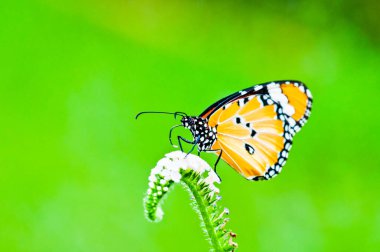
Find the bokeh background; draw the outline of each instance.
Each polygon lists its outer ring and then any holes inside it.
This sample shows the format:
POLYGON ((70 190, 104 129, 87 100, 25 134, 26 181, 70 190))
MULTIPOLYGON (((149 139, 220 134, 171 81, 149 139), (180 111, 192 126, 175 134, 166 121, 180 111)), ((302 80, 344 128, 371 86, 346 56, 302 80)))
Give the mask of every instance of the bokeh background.
MULTIPOLYGON (((134 120, 136 114, 143 110, 185 111, 189 114, 198 115, 213 102, 235 91, 263 82, 282 79, 298 79, 306 83, 314 95, 313 115, 302 131, 296 136, 289 160, 281 175, 270 181, 248 182, 222 161, 217 169, 223 180, 221 186, 222 204, 231 210, 229 227, 238 234, 239 251, 380 251, 380 185, 379 128, 380 6, 378 1, 305 1, 197 1, 55 0, 18 1, 2 0, 0 8, 0 252, 155 251, 208 251, 208 245, 203 236, 197 216, 189 204, 189 195, 180 187, 174 189, 165 202, 163 222, 150 224, 144 217, 142 203, 150 170, 163 155, 173 150, 167 138, 169 128, 177 123, 173 117, 153 115, 134 120)), ((214 163, 216 156, 204 154, 205 159, 214 163)), ((177 131, 188 137, 187 131, 177 131)))

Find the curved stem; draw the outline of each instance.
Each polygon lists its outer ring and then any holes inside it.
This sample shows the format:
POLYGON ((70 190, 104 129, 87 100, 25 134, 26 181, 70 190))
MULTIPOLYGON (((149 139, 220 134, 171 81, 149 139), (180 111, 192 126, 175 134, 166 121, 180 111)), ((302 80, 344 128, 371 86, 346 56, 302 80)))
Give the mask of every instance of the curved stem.
POLYGON ((217 175, 207 163, 200 158, 191 154, 188 155, 181 152, 171 152, 158 162, 156 167, 152 169, 149 179, 149 186, 144 201, 146 218, 152 221, 160 221, 163 216, 161 205, 169 190, 177 183, 183 184, 189 191, 194 208, 198 214, 201 221, 203 230, 209 238, 210 245, 212 246, 212 251, 220 252, 229 251, 234 251, 237 247, 237 243, 232 240, 236 235, 230 230, 225 227, 229 219, 226 217, 229 213, 228 209, 221 207, 218 203, 221 198, 219 195, 219 190, 213 183, 221 183, 217 175))
POLYGON ((208 202, 202 196, 198 189, 196 185, 194 185, 192 181, 185 177, 182 180, 186 185, 194 197, 195 200, 197 204, 196 204, 199 211, 206 230, 209 237, 212 245, 216 252, 222 252, 226 251, 223 248, 222 244, 221 244, 215 231, 217 227, 213 225, 209 211, 207 211, 208 202))

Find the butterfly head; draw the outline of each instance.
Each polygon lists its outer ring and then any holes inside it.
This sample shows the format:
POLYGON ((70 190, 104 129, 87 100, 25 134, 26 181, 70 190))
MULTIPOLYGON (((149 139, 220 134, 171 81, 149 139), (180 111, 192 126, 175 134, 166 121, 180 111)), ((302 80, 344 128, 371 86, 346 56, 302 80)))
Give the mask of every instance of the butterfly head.
POLYGON ((182 125, 186 128, 188 129, 192 129, 191 128, 194 124, 195 122, 194 117, 188 116, 183 116, 181 120, 182 125))
POLYGON ((186 128, 189 129, 193 136, 195 140, 198 144, 198 148, 200 151, 209 150, 215 141, 216 139, 216 128, 214 127, 209 126, 208 121, 207 119, 200 117, 183 116, 181 120, 182 125, 186 128))
POLYGON ((197 132, 205 130, 209 127, 207 119, 202 118, 202 117, 184 116, 183 116, 181 120, 182 125, 186 128, 191 130, 192 131, 197 132))

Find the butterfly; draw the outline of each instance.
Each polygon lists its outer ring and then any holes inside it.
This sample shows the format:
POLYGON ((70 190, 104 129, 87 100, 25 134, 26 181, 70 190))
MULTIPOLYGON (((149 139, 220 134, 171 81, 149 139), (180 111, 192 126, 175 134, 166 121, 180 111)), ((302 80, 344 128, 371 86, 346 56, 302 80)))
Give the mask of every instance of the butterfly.
POLYGON ((199 152, 213 152, 218 155, 215 167, 221 158, 248 180, 268 180, 280 173, 287 160, 294 136, 304 125, 310 116, 312 104, 312 94, 305 84, 299 81, 286 80, 269 82, 253 86, 230 95, 214 103, 198 116, 190 116, 182 112, 171 113, 167 112, 141 112, 137 116, 144 113, 161 113, 174 114, 174 116, 182 116, 180 124, 171 128, 169 138, 171 143, 171 133, 174 128, 181 126, 190 130, 194 140, 188 140, 178 135, 179 147, 183 150, 181 142, 185 142, 193 145, 189 153, 197 146, 199 152))

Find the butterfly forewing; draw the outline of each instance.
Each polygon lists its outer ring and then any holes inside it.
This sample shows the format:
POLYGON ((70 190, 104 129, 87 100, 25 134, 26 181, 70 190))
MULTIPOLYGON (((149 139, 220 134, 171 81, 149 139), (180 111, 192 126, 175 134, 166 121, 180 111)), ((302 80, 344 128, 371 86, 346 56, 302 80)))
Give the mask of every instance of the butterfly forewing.
POLYGON ((216 150, 219 155, 222 150, 221 158, 246 178, 255 180, 263 178, 269 179, 279 173, 286 161, 291 145, 293 136, 305 123, 310 113, 312 100, 310 92, 303 83, 291 81, 282 81, 257 85, 231 95, 219 101, 202 113, 201 116, 208 119, 210 127, 216 127, 217 131, 217 137, 211 149, 216 150))
POLYGON ((300 129, 306 122, 311 112, 312 101, 312 97, 311 93, 307 87, 303 83, 299 82, 291 81, 286 81, 284 82, 267 84, 267 91, 271 98, 283 108, 283 111, 287 118, 286 118, 292 128, 297 133, 300 129))

